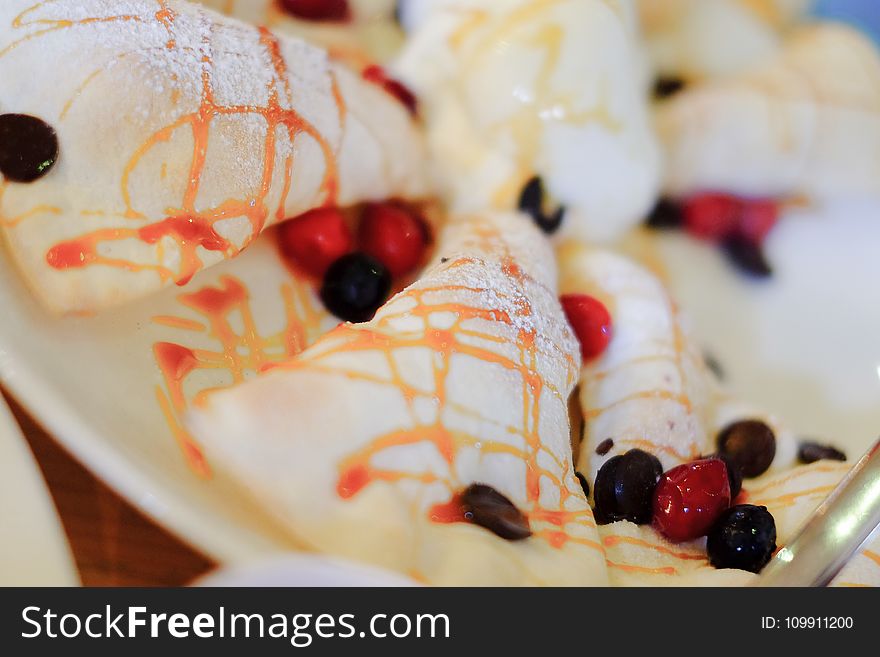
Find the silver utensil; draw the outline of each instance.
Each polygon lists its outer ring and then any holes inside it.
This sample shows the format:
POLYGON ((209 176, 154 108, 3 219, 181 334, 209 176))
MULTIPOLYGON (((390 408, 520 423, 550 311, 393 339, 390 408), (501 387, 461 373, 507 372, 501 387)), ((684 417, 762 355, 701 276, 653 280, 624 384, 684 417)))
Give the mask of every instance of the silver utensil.
POLYGON ((761 587, 788 587, 827 586, 830 582, 859 550, 880 528, 880 440, 878 440, 820 505, 792 540, 776 554, 751 585, 761 587))

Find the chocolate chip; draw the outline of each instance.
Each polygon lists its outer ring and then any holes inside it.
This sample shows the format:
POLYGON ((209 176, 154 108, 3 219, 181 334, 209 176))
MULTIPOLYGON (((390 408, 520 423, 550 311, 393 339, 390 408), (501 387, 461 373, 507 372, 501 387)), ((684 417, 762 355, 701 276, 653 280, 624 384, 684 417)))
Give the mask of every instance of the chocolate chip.
POLYGON ((773 270, 766 258, 761 245, 754 242, 754 241, 738 235, 734 235, 723 241, 722 247, 728 258, 741 272, 757 278, 767 278, 772 276, 773 270))
POLYGON ((718 440, 719 453, 730 458, 740 467, 742 474, 745 478, 753 478, 765 473, 772 463, 776 453, 776 440, 772 429, 765 423, 759 420, 743 420, 732 423, 719 433, 718 440))
POLYGON ((682 209, 679 203, 667 198, 661 198, 654 207, 646 219, 644 224, 649 228, 658 230, 673 229, 680 228, 684 222, 684 217, 682 209))
POLYGON ((595 450, 595 453, 600 456, 604 456, 614 447, 614 442, 612 438, 608 438, 599 443, 595 450))
POLYGON ((683 90, 686 85, 684 78, 673 76, 660 76, 655 81, 653 91, 654 98, 659 100, 667 98, 683 90))
POLYGON ((2 114, 0 118, 0 172, 7 180, 22 183, 30 183, 47 174, 57 161, 59 150, 57 134, 51 126, 36 117, 18 114, 2 114))
POLYGON ((535 176, 527 182, 521 193, 519 201, 519 209, 530 216, 544 233, 553 235, 560 227, 565 215, 565 208, 561 207, 548 214, 545 209, 545 193, 541 177, 535 176))
POLYGON ((579 472, 575 472, 576 477, 580 483, 583 490, 585 496, 589 499, 590 493, 590 488, 589 484, 584 475, 579 472))
POLYGON ((449 263, 450 258, 446 257, 442 257, 440 260, 441 264, 446 264, 448 261, 449 263))
POLYGON ((525 539, 531 536, 531 532, 528 519, 509 499, 490 486, 482 484, 472 484, 462 493, 461 501, 465 516, 468 521, 487 529, 502 538, 513 541, 525 539))
POLYGON ((822 460, 843 461, 847 460, 846 454, 830 445, 824 445, 817 442, 805 441, 800 443, 798 451, 798 459, 801 463, 808 464, 822 460))

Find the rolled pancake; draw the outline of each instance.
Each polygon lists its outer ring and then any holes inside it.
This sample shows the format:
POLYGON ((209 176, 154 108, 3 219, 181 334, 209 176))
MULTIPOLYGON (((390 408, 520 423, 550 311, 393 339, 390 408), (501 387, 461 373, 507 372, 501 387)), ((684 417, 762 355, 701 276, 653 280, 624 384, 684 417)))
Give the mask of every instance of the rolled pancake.
POLYGON ((240 253, 266 226, 324 204, 346 205, 365 200, 419 196, 426 192, 421 138, 406 108, 388 93, 328 59, 325 52, 296 39, 282 38, 188 3, 169 0, 60 0, 50 3, 7 0, 0 7, 0 112, 32 114, 51 124, 59 134, 60 160, 47 175, 31 184, 1 183, 0 218, 13 256, 40 297, 55 311, 91 311, 145 294, 171 282, 183 283, 204 267, 240 253))
POLYGON ((783 197, 804 197, 821 201, 845 198, 880 198, 880 55, 872 42, 858 31, 842 25, 820 24, 799 29, 787 42, 779 57, 730 79, 691 86, 658 106, 656 117, 657 130, 667 155, 664 188, 670 196, 682 196, 706 190, 720 190, 744 196, 783 197))
POLYGON ((375 563, 439 585, 582 585, 607 583, 604 560, 590 509, 574 473, 566 405, 577 375, 577 346, 557 299, 554 254, 530 220, 520 215, 486 214, 453 220, 438 243, 438 261, 420 280, 389 301, 369 324, 340 326, 294 360, 247 384, 213 395, 191 414, 191 426, 213 464, 226 470, 301 541, 318 551, 375 563), (474 482, 489 485, 509 499, 529 520, 532 536, 511 542, 476 524, 448 521, 456 496, 474 482))
MULTIPOLYGON (((585 424, 576 466, 593 482, 600 466, 611 457, 637 447, 658 456, 665 470, 716 450, 715 436, 730 423, 742 419, 761 419, 774 430, 778 447, 771 468, 759 478, 744 481, 742 498, 735 502, 767 506, 777 522, 777 545, 784 545, 845 474, 852 464, 823 462, 796 468, 797 441, 793 433, 777 418, 728 394, 712 377, 684 321, 660 280, 642 267, 617 254, 569 242, 559 252, 562 293, 587 293, 605 302, 613 318, 614 334, 606 353, 582 368, 580 402, 585 424), (596 454, 596 446, 609 437, 615 444, 605 455, 596 454)), ((599 527, 612 584, 628 586, 722 586, 747 584, 754 575, 743 571, 716 569, 709 564, 703 539, 681 544, 670 543, 651 527, 623 521, 599 527)), ((835 580, 840 583, 877 585, 880 581, 880 563, 875 542, 835 580)))

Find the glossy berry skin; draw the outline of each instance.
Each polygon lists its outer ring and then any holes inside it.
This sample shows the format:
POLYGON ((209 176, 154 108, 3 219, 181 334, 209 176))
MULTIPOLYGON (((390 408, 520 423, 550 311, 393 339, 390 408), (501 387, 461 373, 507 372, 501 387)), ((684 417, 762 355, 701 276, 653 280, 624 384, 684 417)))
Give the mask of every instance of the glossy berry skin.
POLYGON ((689 198, 683 204, 684 225, 688 233, 700 239, 717 242, 733 234, 737 227, 740 215, 740 200, 730 195, 715 193, 706 193, 689 198))
POLYGON ((736 232, 747 240, 757 244, 762 244, 779 219, 779 207, 776 202, 766 199, 753 199, 743 201, 740 208, 736 232))
POLYGON ((363 213, 359 234, 360 248, 383 263, 393 277, 403 276, 412 273, 423 261, 428 244, 427 230, 422 220, 407 209, 390 203, 367 205, 363 213))
POLYGON ((371 320, 388 296, 391 286, 391 277, 386 268, 374 258, 364 253, 357 252, 342 257, 331 265, 325 275, 320 294, 322 300, 328 310, 342 320, 354 323, 361 323, 371 320))
POLYGON ((371 65, 363 70, 362 77, 367 81, 376 84, 384 89, 388 93, 393 96, 405 106, 411 115, 416 115, 418 112, 418 100, 414 93, 401 82, 388 76, 384 69, 380 66, 376 65, 371 65))
POLYGON ((349 20, 351 16, 348 0, 279 0, 279 4, 284 11, 296 18, 309 21, 344 22, 349 20))
POLYGON ((737 505, 723 512, 709 533, 707 540, 707 551, 710 562, 715 568, 732 568, 758 573, 768 563, 776 549, 776 531, 775 520, 766 507, 750 505, 737 505))
POLYGON ((582 294, 570 294, 561 296, 560 300, 566 315, 580 343, 582 359, 587 362, 603 354, 611 340, 613 333, 612 319, 606 307, 598 300, 591 296, 582 294))
POLYGON ((52 169, 59 157, 59 143, 57 134, 54 128, 40 119, 29 115, 13 114, 0 114, 0 176, 12 182, 23 183, 31 183, 46 175, 52 169))
POLYGON ((656 488, 653 507, 654 525, 665 537, 674 542, 690 541, 704 535, 708 532, 722 512, 729 507, 731 500, 729 481, 726 465, 719 459, 705 459, 678 466, 663 474, 656 488))
POLYGON ((614 456, 603 464, 597 475, 594 486, 595 516, 597 523, 604 524, 624 520, 643 525, 651 522, 653 497, 657 482, 662 473, 662 467, 657 457, 638 449, 633 449, 622 455, 614 456))
POLYGON ((315 278, 321 278, 331 264, 353 249, 353 238, 341 211, 335 208, 320 208, 312 211, 283 223, 279 228, 279 244, 282 254, 288 262, 298 269, 315 278))
POLYGON ((759 420, 748 419, 732 423, 720 432, 718 439, 718 446, 719 452, 730 458, 740 466, 743 478, 755 478, 767 471, 772 463, 776 453, 776 442, 773 430, 765 423, 759 420))

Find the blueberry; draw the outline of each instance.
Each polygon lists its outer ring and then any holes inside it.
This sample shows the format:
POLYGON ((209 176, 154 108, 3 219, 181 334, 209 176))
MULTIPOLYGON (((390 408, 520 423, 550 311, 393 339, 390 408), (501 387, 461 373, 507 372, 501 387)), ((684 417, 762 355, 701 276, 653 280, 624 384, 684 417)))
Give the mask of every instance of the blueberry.
POLYGON ((2 114, 0 118, 0 173, 11 182, 30 183, 47 174, 57 160, 59 152, 58 138, 54 129, 42 120, 32 116, 17 114, 2 114))
POLYGON ((767 278, 772 276, 773 270, 766 258, 761 245, 747 238, 737 235, 726 238, 722 244, 723 249, 731 263, 737 267, 740 271, 756 278, 767 278))
POLYGON ((661 198, 657 203, 644 222, 646 226, 653 229, 671 229, 680 228, 684 222, 684 217, 681 205, 671 199, 661 198))
POLYGON ((730 497, 733 501, 740 492, 742 488, 742 472, 740 466, 729 455, 718 453, 709 458, 717 458, 723 461, 726 465, 730 489, 730 497))
POLYGON ((533 220, 544 233, 549 235, 555 233, 560 227, 565 215, 565 207, 560 207, 548 214, 545 210, 545 192, 541 177, 535 176, 527 182, 521 193, 519 201, 519 209, 530 216, 533 220))
POLYGON ((622 455, 614 456, 603 464, 598 473, 594 484, 595 518, 600 525, 622 520, 627 520, 637 524, 647 524, 651 522, 652 514, 653 495, 659 479, 662 474, 662 467, 657 457, 638 449, 633 449, 622 455))
POLYGON ((328 310, 342 320, 357 323, 369 321, 388 296, 391 286, 391 276, 385 267, 376 259, 363 253, 354 253, 342 257, 332 264, 325 274, 320 293, 321 299, 328 310))
POLYGON ((580 484, 584 493, 585 497, 589 498, 590 494, 590 489, 589 484, 587 480, 583 474, 579 472, 575 472, 576 477, 580 484))
POLYGON ((832 446, 810 441, 806 441, 799 444, 798 455, 798 459, 800 463, 808 464, 823 460, 846 461, 846 454, 832 446))
POLYGON ((710 562, 715 568, 732 568, 758 573, 770 560, 776 548, 776 528, 774 519, 765 506, 745 505, 733 506, 721 515, 709 533, 707 541, 707 551, 710 562))
POLYGON ((655 81, 653 91, 653 95, 656 100, 661 100, 676 94, 685 88, 686 84, 684 78, 669 76, 660 76, 655 81))
POLYGON ((718 443, 719 453, 730 458, 740 467, 743 478, 753 478, 765 473, 772 463, 776 452, 776 442, 773 430, 765 423, 759 420, 743 420, 732 423, 722 430, 718 437, 718 443))
POLYGON ((502 538, 513 541, 528 538, 531 534, 528 518, 505 496, 492 487, 484 484, 471 484, 461 495, 461 502, 465 517, 468 521, 487 529, 502 538))

